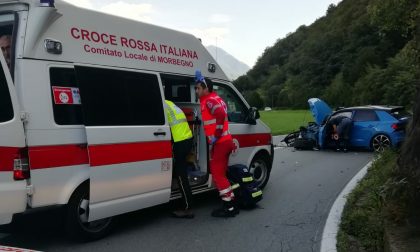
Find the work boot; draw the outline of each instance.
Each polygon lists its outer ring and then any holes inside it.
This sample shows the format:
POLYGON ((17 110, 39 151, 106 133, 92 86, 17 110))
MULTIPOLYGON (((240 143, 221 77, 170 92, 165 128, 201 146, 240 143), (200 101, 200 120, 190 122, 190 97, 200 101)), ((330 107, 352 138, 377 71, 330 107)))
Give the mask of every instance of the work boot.
POLYGON ((231 217, 235 217, 235 215, 239 214, 239 209, 233 201, 223 201, 223 205, 221 208, 213 210, 211 215, 214 217, 226 217, 224 218, 231 217))

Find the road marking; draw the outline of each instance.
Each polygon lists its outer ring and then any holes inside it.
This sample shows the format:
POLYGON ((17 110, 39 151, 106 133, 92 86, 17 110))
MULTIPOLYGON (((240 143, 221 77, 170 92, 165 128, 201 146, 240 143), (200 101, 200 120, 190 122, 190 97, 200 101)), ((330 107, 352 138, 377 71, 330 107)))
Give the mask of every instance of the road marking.
POLYGON ((368 169, 371 165, 373 161, 371 161, 365 165, 347 184, 338 196, 330 210, 323 232, 321 242, 321 252, 332 252, 337 251, 337 240, 336 238, 341 220, 342 213, 346 202, 348 194, 355 188, 358 183, 366 174, 368 169))
POLYGON ((273 150, 282 149, 291 148, 287 146, 278 146, 273 148, 275 149, 273 150))

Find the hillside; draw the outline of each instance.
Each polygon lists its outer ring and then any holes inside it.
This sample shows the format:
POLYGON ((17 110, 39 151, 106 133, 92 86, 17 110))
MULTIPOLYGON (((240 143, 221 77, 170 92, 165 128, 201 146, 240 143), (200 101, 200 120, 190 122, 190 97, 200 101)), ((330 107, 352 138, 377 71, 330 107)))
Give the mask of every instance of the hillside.
POLYGON ((237 59, 233 56, 222 49, 218 47, 210 45, 206 47, 207 49, 210 53, 216 60, 230 80, 234 80, 238 78, 240 76, 245 74, 250 68, 249 66, 242 62, 237 59))
POLYGON ((302 26, 286 37, 278 40, 273 46, 267 48, 259 58, 255 66, 245 75, 237 79, 234 83, 240 91, 244 93, 251 104, 266 105, 281 107, 307 108, 307 99, 311 97, 320 97, 333 106, 342 106, 362 104, 387 104, 411 106, 420 77, 420 65, 419 42, 416 38, 416 30, 419 26, 420 0, 344 0, 337 5, 330 5, 325 16, 320 18, 309 26, 302 26), (258 103, 258 96, 263 99, 264 104, 258 103))

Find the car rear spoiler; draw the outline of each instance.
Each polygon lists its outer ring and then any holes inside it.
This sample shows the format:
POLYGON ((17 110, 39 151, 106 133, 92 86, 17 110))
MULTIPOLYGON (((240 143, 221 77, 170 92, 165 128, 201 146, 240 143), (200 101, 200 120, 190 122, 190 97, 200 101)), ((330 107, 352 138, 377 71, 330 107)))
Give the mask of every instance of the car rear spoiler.
POLYGON ((393 106, 390 111, 393 112, 401 111, 405 109, 404 106, 393 106))

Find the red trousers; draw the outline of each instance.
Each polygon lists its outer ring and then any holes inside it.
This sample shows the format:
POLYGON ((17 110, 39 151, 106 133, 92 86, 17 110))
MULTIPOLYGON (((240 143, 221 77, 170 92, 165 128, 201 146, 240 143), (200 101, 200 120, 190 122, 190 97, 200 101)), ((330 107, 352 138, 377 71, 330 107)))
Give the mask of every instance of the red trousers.
POLYGON ((231 153, 234 149, 234 145, 232 139, 229 139, 222 142, 216 142, 212 147, 210 151, 211 158, 210 161, 210 171, 217 189, 218 189, 222 198, 229 197, 229 198, 233 196, 232 190, 230 188, 231 185, 226 176, 227 169, 228 165, 229 157, 231 153))

